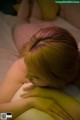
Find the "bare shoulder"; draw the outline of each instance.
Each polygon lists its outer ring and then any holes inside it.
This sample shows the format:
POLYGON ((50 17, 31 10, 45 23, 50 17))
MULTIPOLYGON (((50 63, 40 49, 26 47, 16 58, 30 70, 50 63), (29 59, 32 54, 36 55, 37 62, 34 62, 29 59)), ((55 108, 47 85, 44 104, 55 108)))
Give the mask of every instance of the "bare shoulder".
POLYGON ((26 78, 25 77, 27 72, 26 66, 24 62, 24 58, 21 58, 15 61, 10 68, 7 73, 4 80, 2 80, 2 83, 4 86, 7 86, 8 85, 9 86, 10 85, 10 86, 14 86, 15 88, 16 84, 20 85, 19 84, 22 84, 24 83, 27 82, 26 78), (10 84, 8 85, 8 84, 10 84))
POLYGON ((28 81, 26 81, 25 75, 26 75, 27 72, 27 67, 24 61, 24 58, 23 57, 22 58, 20 58, 14 62, 14 63, 9 71, 9 76, 11 76, 12 79, 15 78, 15 82, 17 82, 17 83, 23 83, 28 81), (14 76, 16 76, 14 77, 14 76), (12 77, 13 77, 13 78, 12 77))
POLYGON ((25 78, 26 72, 26 66, 24 62, 24 59, 22 58, 17 60, 16 60, 8 71, 6 75, 4 80, 2 80, 2 83, 0 85, 0 102, 6 102, 10 101, 13 96, 16 92, 22 85, 23 83, 27 82, 27 79, 25 78))

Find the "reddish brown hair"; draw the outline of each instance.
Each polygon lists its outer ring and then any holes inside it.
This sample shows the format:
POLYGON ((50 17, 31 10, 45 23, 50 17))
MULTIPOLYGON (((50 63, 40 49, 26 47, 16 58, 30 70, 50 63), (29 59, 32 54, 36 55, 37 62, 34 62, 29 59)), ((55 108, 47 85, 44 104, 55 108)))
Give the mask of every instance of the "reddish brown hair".
POLYGON ((29 43, 24 46, 23 50, 25 58, 25 63, 31 67, 32 67, 33 70, 39 72, 44 75, 51 78, 51 80, 53 75, 55 78, 64 80, 69 82, 73 80, 76 75, 76 73, 78 66, 78 49, 77 44, 75 40, 71 34, 66 30, 62 28, 58 27, 46 27, 48 28, 43 28, 39 30, 36 34, 33 35, 29 43))

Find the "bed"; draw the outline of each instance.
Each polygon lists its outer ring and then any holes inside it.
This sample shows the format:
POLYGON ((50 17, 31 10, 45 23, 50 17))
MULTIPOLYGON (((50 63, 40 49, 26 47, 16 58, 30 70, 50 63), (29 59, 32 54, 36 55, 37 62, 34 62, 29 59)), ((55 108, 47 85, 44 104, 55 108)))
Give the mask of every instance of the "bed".
MULTIPOLYGON (((26 36, 28 41, 34 32, 39 29, 46 26, 54 25, 62 27, 66 29, 73 35, 77 42, 77 43, 80 50, 80 29, 71 24, 66 20, 60 16, 57 16, 55 20, 50 22, 45 22, 41 20, 35 19, 34 17, 30 19, 31 24, 32 23, 31 27, 29 23, 22 24, 17 18, 9 15, 6 15, 2 13, 0 13, 0 69, 0 83, 3 80, 7 72, 10 67, 14 62, 16 60, 19 58, 19 54, 18 49, 20 49, 26 41, 26 36), (16 28, 14 34, 16 34, 15 41, 13 39, 12 31, 14 26, 18 25, 21 24, 17 29, 16 28), (22 40, 23 38, 24 42, 22 44, 22 40), (21 35, 22 31, 24 31, 23 34, 22 33, 21 35), (25 32, 28 31, 27 33, 25 32), (29 33, 31 34, 28 34, 29 33)), ((23 113, 14 120, 55 120, 48 115, 47 114, 33 108, 33 109, 28 110, 27 112, 23 113)), ((79 101, 80 101, 80 88, 79 88, 76 86, 69 85, 66 89, 65 87, 65 91, 79 101)), ((19 95, 22 91, 22 87, 24 87, 25 83, 19 90, 15 95, 12 100, 13 101, 17 99, 20 99, 19 95)), ((62 120, 61 118, 58 119, 62 120)))

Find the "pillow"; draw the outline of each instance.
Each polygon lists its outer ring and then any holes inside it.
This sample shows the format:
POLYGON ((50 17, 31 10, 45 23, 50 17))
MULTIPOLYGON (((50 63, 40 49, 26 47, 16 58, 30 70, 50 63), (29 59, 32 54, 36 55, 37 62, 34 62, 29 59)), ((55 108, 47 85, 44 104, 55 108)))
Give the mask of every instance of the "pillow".
POLYGON ((59 4, 56 4, 52 1, 54 0, 37 0, 38 3, 40 7, 42 15, 42 19, 45 20, 51 20, 55 19, 57 12, 58 14, 59 8, 59 4))
POLYGON ((76 27, 80 29, 80 4, 66 4, 62 5, 63 4, 60 5, 61 7, 60 15, 65 19, 75 26, 76 27))

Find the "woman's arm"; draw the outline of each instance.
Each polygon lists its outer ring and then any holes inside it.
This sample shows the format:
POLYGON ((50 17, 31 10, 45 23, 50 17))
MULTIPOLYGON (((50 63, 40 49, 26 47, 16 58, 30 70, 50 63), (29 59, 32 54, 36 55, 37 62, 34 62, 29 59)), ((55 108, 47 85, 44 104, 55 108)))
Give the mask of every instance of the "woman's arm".
POLYGON ((5 77, 5 78, 0 85, 0 113, 5 112, 12 112, 13 116, 14 117, 15 117, 31 107, 31 100, 30 98, 26 99, 23 100, 23 99, 17 101, 11 102, 12 97, 13 97, 17 90, 21 87, 23 83, 28 82, 28 81, 26 78, 25 80, 26 70, 27 72, 26 67, 24 63, 24 59, 22 58, 21 58, 16 61, 14 63, 9 70, 6 76, 5 77))
POLYGON ((0 103, 3 103, 11 101, 12 98, 15 93, 20 87, 23 83, 28 81, 25 77, 26 71, 26 67, 24 63, 24 59, 22 58, 18 60, 17 60, 11 67, 8 72, 5 78, 2 82, 1 84, 0 82, 0 103))
MULTIPOLYGON (((80 103, 75 100, 70 96, 66 94, 61 91, 56 90, 52 89, 48 88, 50 89, 44 88, 40 88, 38 87, 30 90, 29 91, 27 94, 23 94, 22 97, 26 97, 39 96, 53 99, 54 100, 55 99, 62 108, 69 114, 70 114, 71 117, 75 120, 80 120, 80 103)), ((38 109, 39 105, 38 103, 36 107, 37 107, 38 109)), ((54 107, 53 105, 52 109, 54 107)))
POLYGON ((17 101, 7 103, 1 104, 0 105, 0 113, 5 112, 11 112, 12 113, 12 117, 13 119, 24 112, 31 108, 36 108, 42 110, 40 111, 44 111, 44 112, 49 114, 53 119, 54 120, 62 120, 60 119, 65 120, 73 120, 69 118, 71 117, 68 117, 66 113, 61 109, 60 110, 60 106, 59 108, 58 105, 55 103, 56 102, 51 99, 48 99, 40 97, 28 97, 30 98, 21 99, 17 101), (49 107, 50 109, 52 105, 55 106, 52 112, 52 108, 50 111, 48 111, 49 107), (35 104, 39 104, 39 108, 35 107, 35 104), (57 107, 58 107, 59 111, 57 111, 57 107), (42 106, 44 106, 43 110, 42 107, 42 106))
MULTIPOLYGON (((4 80, 0 85, 0 113, 5 112, 12 112, 13 116, 14 119, 16 117, 28 109, 32 108, 30 107, 35 107, 34 105, 35 101, 34 103, 35 99, 37 102, 36 102, 37 104, 39 100, 41 102, 39 103, 44 103, 44 101, 48 104, 46 104, 45 103, 44 108, 46 108, 46 105, 47 105, 47 108, 52 105, 53 101, 54 100, 42 98, 37 97, 39 98, 32 97, 31 99, 30 97, 26 99, 22 99, 15 101, 11 102, 12 97, 13 97, 16 92, 20 87, 23 83, 27 82, 29 81, 25 79, 25 77, 27 69, 24 63, 24 59, 22 58, 18 60, 12 65, 12 66, 9 70, 4 80)), ((55 120, 57 120, 58 117, 57 117, 55 113, 52 114, 52 115, 55 120)), ((48 114, 48 111, 44 111, 47 112, 48 114)), ((63 114, 62 116, 64 116, 63 114)), ((65 120, 67 120, 66 118, 65 120)))
MULTIPOLYGON (((65 93, 62 92, 57 90, 53 90, 52 93, 52 98, 56 100, 59 104, 61 107, 62 105, 62 109, 63 107, 69 115, 70 113, 70 115, 73 119, 74 120, 80 120, 80 103, 74 99, 70 96, 65 93)), ((51 96, 51 95, 50 94, 50 96, 51 96)))
POLYGON ((32 107, 31 105, 33 104, 31 104, 32 100, 33 99, 29 98, 27 99, 22 99, 17 101, 4 103, 0 104, 0 113, 5 112, 11 112, 12 114, 13 119, 14 118, 18 116, 19 115, 32 107))
MULTIPOLYGON (((13 97, 16 92, 20 87, 23 83, 27 82, 29 81, 25 79, 25 77, 27 69, 24 63, 24 59, 22 58, 18 60, 12 65, 12 66, 9 70, 4 80, 0 85, 0 113, 5 112, 12 112, 13 118, 17 117, 19 115, 32 107, 34 107, 33 101, 37 100, 37 102, 39 97, 37 98, 32 98, 22 99, 14 101, 11 102, 12 97, 13 97)), ((50 100, 45 99, 41 99, 41 98, 38 100, 42 102, 40 103, 44 103, 44 101, 46 102, 48 101, 47 107, 51 105, 50 104, 52 104, 53 101, 49 99, 50 100)), ((53 113, 55 120, 57 120, 57 116, 53 113)), ((44 106, 45 108, 46 106, 46 105, 44 106)))
POLYGON ((22 1, 19 7, 18 14, 19 15, 17 15, 20 20, 28 20, 30 10, 29 1, 27 0, 22 0, 22 1))

